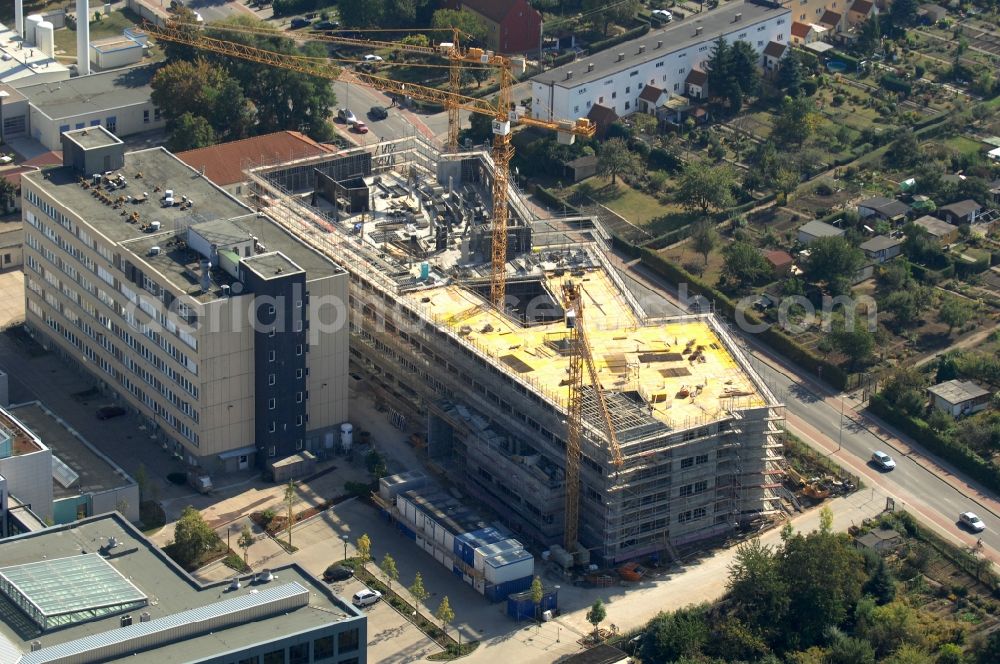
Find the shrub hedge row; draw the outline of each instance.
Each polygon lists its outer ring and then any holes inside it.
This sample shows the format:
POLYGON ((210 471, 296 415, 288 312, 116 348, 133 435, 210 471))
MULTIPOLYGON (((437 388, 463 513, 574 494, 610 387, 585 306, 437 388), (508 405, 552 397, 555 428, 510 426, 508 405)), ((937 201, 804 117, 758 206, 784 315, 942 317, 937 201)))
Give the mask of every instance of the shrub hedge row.
POLYGON ((591 43, 588 50, 590 54, 594 54, 598 52, 644 35, 650 30, 650 26, 647 22, 642 24, 619 35, 591 43))
POLYGON ((921 419, 914 418, 898 410, 880 395, 873 395, 870 399, 868 408, 872 412, 914 439, 929 451, 940 456, 961 471, 980 482, 992 491, 1000 491, 1000 468, 979 456, 969 447, 954 439, 942 436, 921 419))
POLYGON ((575 214, 579 214, 579 210, 570 204, 564 199, 541 185, 535 187, 535 197, 539 199, 544 204, 558 210, 564 210, 575 214))

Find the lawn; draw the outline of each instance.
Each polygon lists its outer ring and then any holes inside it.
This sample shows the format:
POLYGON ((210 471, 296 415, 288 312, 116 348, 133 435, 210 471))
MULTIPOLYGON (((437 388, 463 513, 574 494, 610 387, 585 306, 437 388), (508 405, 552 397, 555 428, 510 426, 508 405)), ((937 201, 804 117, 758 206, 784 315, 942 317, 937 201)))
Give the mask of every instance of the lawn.
MULTIPOLYGON (((682 212, 681 207, 671 204, 664 205, 654 197, 634 189, 620 180, 614 185, 607 179, 595 176, 566 189, 566 197, 571 200, 576 195, 586 194, 597 203, 601 203, 633 224, 646 227, 653 220, 668 214, 682 212)), ((655 226, 647 230, 655 231, 655 226)))
MULTIPOLYGON (((123 30, 135 27, 139 21, 139 17, 126 8, 122 10, 113 11, 108 15, 102 15, 100 21, 90 21, 90 37, 91 41, 122 35, 123 30)), ((76 56, 76 31, 66 28, 55 31, 55 47, 57 56, 76 56)))
POLYGON ((965 136, 954 136, 940 142, 945 146, 960 154, 967 156, 974 156, 984 151, 984 145, 980 142, 965 136))

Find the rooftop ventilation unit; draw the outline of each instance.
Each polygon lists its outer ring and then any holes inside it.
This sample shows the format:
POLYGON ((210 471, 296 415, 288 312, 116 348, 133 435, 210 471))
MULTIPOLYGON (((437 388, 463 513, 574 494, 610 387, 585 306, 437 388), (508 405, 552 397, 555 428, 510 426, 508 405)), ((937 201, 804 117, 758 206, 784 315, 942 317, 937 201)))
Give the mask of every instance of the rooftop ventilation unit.
POLYGON ((699 36, 702 35, 703 31, 703 26, 697 26, 696 29, 695 36, 699 36))
POLYGON ((142 612, 139 618, 141 623, 149 622, 151 619, 151 614, 148 612, 142 612))
POLYGON ((149 249, 148 254, 150 256, 156 256, 160 254, 161 248, 158 246, 154 246, 149 249))
POLYGON ((572 79, 573 73, 571 70, 566 72, 566 80, 572 79))
POLYGON ((646 45, 644 43, 643 45, 639 45, 638 50, 638 54, 642 54, 644 53, 646 49, 646 45))
POLYGON ((589 72, 593 71, 594 67, 594 64, 592 63, 588 63, 587 67, 587 71, 589 72))
POLYGON ((742 18, 742 13, 736 13, 734 18, 734 22, 739 22, 742 18))
POLYGON ((624 53, 618 53, 617 56, 617 61, 622 61, 624 58, 624 53))

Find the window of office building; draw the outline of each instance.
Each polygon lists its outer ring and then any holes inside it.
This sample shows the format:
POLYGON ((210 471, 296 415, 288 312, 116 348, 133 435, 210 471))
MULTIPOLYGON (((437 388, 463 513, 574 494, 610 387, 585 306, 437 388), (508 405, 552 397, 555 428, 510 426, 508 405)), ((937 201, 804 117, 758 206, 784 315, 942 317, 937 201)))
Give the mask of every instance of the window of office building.
POLYGON ((338 633, 338 653, 342 654, 356 650, 359 648, 359 629, 352 629, 338 633))
POLYGON ((332 658, 334 654, 334 647, 333 636, 326 636, 313 641, 313 654, 314 660, 320 660, 330 658, 332 658))
POLYGON ((263 656, 263 664, 285 664, 285 650, 277 650, 272 652, 268 653, 263 656))
POLYGON ((310 649, 310 645, 307 641, 306 643, 296 644, 289 647, 288 654, 288 664, 308 664, 310 661, 309 651, 310 649))

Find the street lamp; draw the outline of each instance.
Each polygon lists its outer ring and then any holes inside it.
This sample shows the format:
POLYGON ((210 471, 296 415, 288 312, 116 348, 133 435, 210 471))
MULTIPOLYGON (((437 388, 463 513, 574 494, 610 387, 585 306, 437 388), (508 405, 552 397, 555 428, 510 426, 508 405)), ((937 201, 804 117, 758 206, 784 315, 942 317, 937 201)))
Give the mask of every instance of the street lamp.
POLYGON ((349 539, 349 535, 342 535, 341 538, 343 540, 344 546, 344 559, 346 562, 347 554, 347 544, 349 539))

